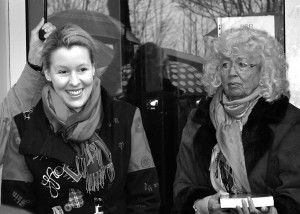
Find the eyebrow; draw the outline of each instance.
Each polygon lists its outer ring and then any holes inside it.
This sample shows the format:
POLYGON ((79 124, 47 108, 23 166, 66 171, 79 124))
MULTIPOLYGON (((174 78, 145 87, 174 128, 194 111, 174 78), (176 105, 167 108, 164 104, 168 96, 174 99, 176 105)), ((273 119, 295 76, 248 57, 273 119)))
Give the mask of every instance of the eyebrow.
MULTIPOLYGON (((60 65, 56 65, 53 67, 58 68, 70 68, 68 66, 60 65)), ((83 63, 78 65, 75 67, 88 66, 90 65, 87 63, 83 63)))
POLYGON ((83 63, 79 65, 76 67, 85 66, 89 66, 89 64, 87 63, 83 63))
POLYGON ((69 68, 66 66, 60 65, 56 65, 53 67, 58 68, 69 68))
POLYGON ((225 57, 221 59, 224 60, 231 61, 231 59, 227 57, 225 57))
POLYGON ((237 57, 236 60, 251 60, 245 57, 237 57))

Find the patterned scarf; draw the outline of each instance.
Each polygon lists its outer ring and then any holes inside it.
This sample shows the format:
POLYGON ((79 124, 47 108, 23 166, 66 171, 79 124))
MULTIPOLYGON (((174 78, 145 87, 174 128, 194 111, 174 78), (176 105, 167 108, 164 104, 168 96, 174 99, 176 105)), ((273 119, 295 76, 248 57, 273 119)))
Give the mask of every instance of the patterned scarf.
POLYGON ((218 143, 215 147, 214 150, 212 157, 211 165, 215 162, 218 163, 210 168, 219 168, 219 176, 216 176, 216 171, 211 170, 211 179, 213 184, 218 188, 222 186, 224 191, 228 191, 228 188, 224 188, 224 180, 221 179, 224 178, 224 172, 226 172, 226 176, 232 176, 228 179, 229 183, 234 182, 235 188, 236 190, 241 191, 251 192, 250 184, 249 183, 246 169, 243 145, 241 135, 243 126, 247 121, 250 113, 260 97, 261 87, 257 88, 248 96, 239 100, 229 101, 223 92, 223 88, 220 86, 210 105, 210 116, 216 130, 216 136, 218 143), (224 163, 231 167, 224 171, 224 163), (220 151, 220 156, 216 154, 220 151), (221 182, 223 185, 220 185, 221 182))
POLYGON ((50 84, 45 85, 42 92, 42 98, 44 106, 44 110, 53 130, 57 134, 61 134, 65 142, 69 142, 76 152, 75 163, 76 163, 77 171, 82 177, 86 179, 86 186, 87 192, 99 190, 99 187, 103 188, 106 174, 111 182, 114 180, 115 174, 114 167, 112 161, 111 153, 104 142, 95 131, 101 127, 103 119, 103 112, 101 100, 101 93, 100 80, 95 77, 93 84, 93 88, 90 96, 87 102, 80 112, 76 112, 68 108, 62 99, 59 97, 50 84))

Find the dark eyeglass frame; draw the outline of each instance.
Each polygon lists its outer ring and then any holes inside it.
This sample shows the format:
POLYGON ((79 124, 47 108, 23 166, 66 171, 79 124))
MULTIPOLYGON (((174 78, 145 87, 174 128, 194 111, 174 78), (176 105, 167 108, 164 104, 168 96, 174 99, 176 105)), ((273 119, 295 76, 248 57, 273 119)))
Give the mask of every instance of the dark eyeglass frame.
POLYGON ((248 71, 257 66, 259 64, 248 64, 247 62, 237 61, 239 62, 234 62, 227 60, 229 61, 223 62, 221 63, 220 68, 224 71, 229 71, 232 67, 233 65, 235 69, 239 71, 248 71), (224 65, 225 63, 229 64, 228 67, 225 68, 224 65))

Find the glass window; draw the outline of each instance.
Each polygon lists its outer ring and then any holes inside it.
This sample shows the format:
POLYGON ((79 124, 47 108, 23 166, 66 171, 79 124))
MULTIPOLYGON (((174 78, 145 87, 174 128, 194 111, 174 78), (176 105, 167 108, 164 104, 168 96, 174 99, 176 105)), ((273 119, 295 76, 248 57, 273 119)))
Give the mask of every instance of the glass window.
MULTIPOLYGON (((97 74, 102 80, 103 85, 115 99, 125 100, 139 107, 143 118, 143 122, 160 178, 161 198, 161 213, 169 213, 172 206, 172 186, 176 168, 176 157, 181 138, 181 134, 189 113, 206 96, 200 82, 202 75, 202 66, 209 46, 213 38, 218 36, 218 18, 225 17, 274 16, 274 30, 277 38, 284 46, 285 42, 284 23, 284 0, 235 0, 231 1, 217 0, 213 1, 201 0, 72 0, 65 1, 57 0, 47 0, 47 14, 48 20, 58 27, 67 22, 72 22, 79 25, 93 36, 98 42, 99 54, 97 60, 97 74)), ((29 10, 29 28, 37 23, 42 14, 43 6, 40 0, 28 0, 29 10)))

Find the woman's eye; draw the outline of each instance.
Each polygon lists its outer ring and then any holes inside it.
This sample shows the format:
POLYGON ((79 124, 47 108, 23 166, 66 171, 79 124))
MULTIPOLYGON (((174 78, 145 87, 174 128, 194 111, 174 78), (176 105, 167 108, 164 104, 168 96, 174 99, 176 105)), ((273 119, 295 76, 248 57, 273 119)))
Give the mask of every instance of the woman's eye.
POLYGON ((248 64, 243 62, 238 62, 238 66, 241 68, 244 68, 248 66, 248 64))
POLYGON ((83 72, 89 69, 82 67, 84 68, 80 68, 80 71, 83 72))
POLYGON ((59 70, 58 73, 61 74, 66 74, 68 72, 65 70, 59 70))
POLYGON ((223 62, 222 67, 225 68, 229 68, 230 66, 228 62, 223 62))

